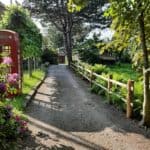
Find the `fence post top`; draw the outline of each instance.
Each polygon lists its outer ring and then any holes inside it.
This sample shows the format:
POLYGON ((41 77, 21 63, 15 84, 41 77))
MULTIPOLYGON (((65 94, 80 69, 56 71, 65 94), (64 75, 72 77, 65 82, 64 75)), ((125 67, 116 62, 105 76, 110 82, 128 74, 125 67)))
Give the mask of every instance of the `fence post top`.
POLYGON ((150 68, 145 69, 143 66, 143 73, 145 73, 150 72, 150 68))
POLYGON ((113 77, 113 75, 111 74, 109 74, 109 77, 113 77))
POLYGON ((129 83, 134 83, 134 80, 129 79, 128 82, 128 83, 131 82, 129 83))

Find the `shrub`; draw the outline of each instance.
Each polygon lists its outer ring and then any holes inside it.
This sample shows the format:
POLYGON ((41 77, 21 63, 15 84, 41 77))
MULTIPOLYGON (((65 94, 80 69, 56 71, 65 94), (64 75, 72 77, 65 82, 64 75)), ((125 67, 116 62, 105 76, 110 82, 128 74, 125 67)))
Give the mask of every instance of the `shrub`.
POLYGON ((12 110, 13 108, 9 105, 4 105, 4 102, 6 102, 6 98, 7 96, 11 96, 12 94, 16 94, 19 78, 18 73, 8 74, 9 67, 11 67, 12 61, 10 57, 5 57, 4 56, 3 61, 0 65, 0 69, 2 69, 4 70, 0 72, 0 102, 1 100, 0 105, 0 149, 5 150, 11 149, 15 149, 15 144, 17 139, 23 137, 27 130, 27 125, 26 121, 21 118, 20 116, 14 114, 12 110))
POLYGON ((0 75, 0 99, 1 101, 5 99, 6 96, 12 96, 18 93, 17 92, 17 91, 19 79, 19 75, 16 73, 8 73, 8 71, 12 64, 13 63, 11 58, 9 57, 4 57, 2 63, 0 65, 0 72, 1 70, 0 75))
POLYGON ((100 64, 96 64, 93 66, 92 67, 93 72, 98 73, 96 74, 108 73, 109 70, 108 69, 105 65, 100 64))
POLYGON ((96 42, 93 40, 89 39, 89 40, 84 41, 81 45, 77 46, 76 50, 78 51, 79 57, 81 60, 82 61, 86 62, 90 64, 92 64, 99 63, 100 61, 99 54, 99 50, 96 45, 96 42))
POLYGON ((19 116, 14 114, 10 105, 6 105, 0 104, 0 149, 6 150, 11 149, 15 149, 17 139, 24 137, 28 130, 27 126, 27 122, 22 118, 19 116))
POLYGON ((53 64, 57 64, 58 62, 57 57, 58 59, 57 53, 55 51, 51 50, 45 49, 41 57, 42 63, 46 64, 45 63, 53 64))
POLYGON ((128 79, 124 77, 126 76, 122 75, 124 74, 112 73, 113 77, 113 79, 123 83, 127 83, 128 81, 128 79))
MULTIPOLYGON (((102 95, 106 95, 106 93, 104 89, 100 87, 95 84, 94 83, 91 89, 92 92, 102 95)), ((97 81, 95 82, 105 87, 107 87, 107 82, 99 78, 98 78, 94 81, 97 81)), ((103 73, 102 75, 105 77, 108 75, 103 73)))

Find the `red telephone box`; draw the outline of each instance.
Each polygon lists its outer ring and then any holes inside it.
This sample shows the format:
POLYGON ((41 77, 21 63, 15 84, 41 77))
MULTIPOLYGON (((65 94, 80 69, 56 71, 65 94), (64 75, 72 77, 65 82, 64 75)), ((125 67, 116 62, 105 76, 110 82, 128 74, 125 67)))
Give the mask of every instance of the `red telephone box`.
MULTIPOLYGON (((11 66, 10 65, 9 73, 17 73, 19 76, 19 82, 17 87, 18 89, 18 93, 21 93, 22 89, 22 75, 21 58, 20 46, 18 34, 16 32, 9 30, 0 30, 0 53, 4 53, 5 55, 6 56, 11 57, 11 58, 13 62, 11 66)), ((0 62, 2 60, 1 58, 0 62)), ((2 55, 1 57, 3 57, 2 55)))

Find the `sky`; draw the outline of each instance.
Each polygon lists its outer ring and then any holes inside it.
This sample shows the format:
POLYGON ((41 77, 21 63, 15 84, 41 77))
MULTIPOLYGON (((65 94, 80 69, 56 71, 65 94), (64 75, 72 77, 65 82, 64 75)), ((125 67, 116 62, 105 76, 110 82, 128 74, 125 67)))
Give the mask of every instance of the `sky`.
MULTIPOLYGON (((0 2, 1 2, 6 5, 9 5, 11 0, 0 0, 0 2)), ((12 0, 13 3, 15 3, 15 1, 19 2, 20 3, 24 2, 22 1, 24 0, 12 0)))
POLYGON ((87 35, 86 39, 92 39, 94 34, 97 35, 98 39, 101 40, 107 40, 105 41, 110 40, 111 40, 114 34, 114 31, 109 28, 106 28, 102 30, 100 28, 96 28, 94 29, 87 35))

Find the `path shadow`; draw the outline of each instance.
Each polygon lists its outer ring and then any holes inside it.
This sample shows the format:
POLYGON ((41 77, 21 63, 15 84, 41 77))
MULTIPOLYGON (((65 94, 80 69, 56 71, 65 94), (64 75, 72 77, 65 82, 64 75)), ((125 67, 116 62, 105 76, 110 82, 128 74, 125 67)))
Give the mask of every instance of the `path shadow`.
MULTIPOLYGON (((21 150, 75 150, 73 147, 62 144, 57 144, 57 145, 55 144, 51 146, 46 146, 46 144, 42 144, 39 139, 36 139, 39 137, 35 136, 34 136, 30 134, 26 137, 24 138, 23 139, 21 142, 18 142, 18 146, 19 144, 18 149, 21 150)), ((43 138, 42 136, 41 139, 43 138)), ((52 138, 51 141, 53 140, 52 138)))
MULTIPOLYGON (((108 113, 110 113, 109 119, 115 124, 117 122, 119 126, 117 127, 116 127, 111 124, 106 124, 100 123, 102 124, 97 125, 98 122, 89 122, 89 119, 88 122, 89 123, 87 126, 86 119, 87 118, 82 118, 84 119, 82 122, 81 118, 78 118, 78 115, 77 115, 75 119, 72 119, 75 117, 71 117, 69 113, 64 110, 67 104, 63 106, 59 100, 58 97, 59 97, 59 93, 60 92, 56 91, 58 93, 51 94, 47 94, 40 92, 36 93, 38 94, 50 97, 52 98, 52 101, 44 101, 41 99, 36 98, 30 106, 33 107, 37 108, 44 111, 45 113, 50 114, 51 114, 51 117, 42 117, 42 115, 37 113, 36 111, 33 113, 29 113, 28 115, 34 118, 51 125, 61 129, 65 131, 74 132, 98 132, 102 131, 106 128, 109 127, 116 132, 119 132, 123 134, 127 134, 128 132, 135 133, 143 135, 147 138, 150 138, 150 134, 149 132, 145 132, 143 129, 138 127, 132 120, 126 119, 124 115, 118 110, 113 110, 115 109, 114 107, 107 104, 103 104, 104 106, 104 108, 108 109, 109 107, 108 113), (118 121, 118 117, 115 116, 120 116, 118 121), (81 124, 79 123, 81 120, 81 124), (69 124, 67 123, 70 122, 69 124), (77 125, 76 123, 77 121, 77 125), (94 125, 94 129, 93 127, 94 125)), ((99 100, 95 100, 97 101, 94 101, 94 105, 99 105, 99 100)), ((85 105, 93 105, 93 103, 85 103, 85 105)), ((78 112, 78 110, 74 110, 74 114, 78 114, 78 112)), ((31 107, 27 108, 30 109, 30 108, 31 107)), ((82 114, 82 109, 81 112, 82 114)))
MULTIPOLYGON (((91 142, 80 137, 71 133, 72 132, 66 132, 60 129, 48 124, 46 124, 40 121, 33 118, 29 117, 30 124, 35 127, 39 129, 40 130, 42 131, 38 132, 37 136, 43 138, 45 140, 49 139, 50 138, 51 140, 59 142, 59 139, 64 140, 68 142, 69 143, 73 143, 77 145, 81 146, 89 150, 107 150, 107 149, 103 147, 91 142), (49 136, 49 134, 54 135, 55 138, 51 138, 51 136, 49 136), (57 138, 58 136, 59 138, 58 140, 57 138)), ((71 149, 67 149, 65 150, 69 150, 71 149)), ((69 148, 71 148, 70 146, 69 148)))
POLYGON ((27 109, 27 115, 29 116, 29 120, 31 124, 40 129, 44 130, 53 134, 57 136, 87 148, 93 150, 97 149, 98 150, 104 149, 104 148, 82 138, 72 134, 71 132, 88 132, 86 133, 95 132, 101 132, 108 128, 116 132, 123 134, 133 133, 137 134, 142 135, 146 138, 150 138, 150 133, 145 131, 137 126, 133 121, 125 118, 125 115, 119 115, 122 113, 119 111, 114 109, 109 105, 102 102, 100 97, 94 94, 89 94, 89 86, 87 83, 76 77, 66 68, 66 74, 63 68, 57 68, 59 71, 53 70, 47 77, 43 84, 47 88, 49 89, 49 92, 45 91, 42 87, 38 91, 34 99, 27 109), (85 100, 87 95, 91 101, 83 101, 83 103, 79 103, 81 99, 76 95, 80 94, 85 100), (69 82, 74 82, 74 85, 71 87, 69 84, 68 86, 69 82), (68 74, 71 74, 71 80, 68 74), (103 116, 100 115, 102 112, 103 116), (61 69, 64 71, 60 71, 61 69))

